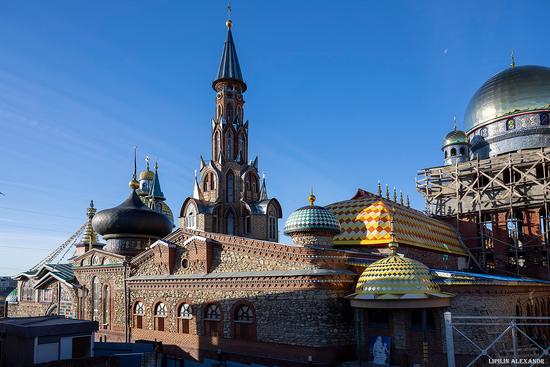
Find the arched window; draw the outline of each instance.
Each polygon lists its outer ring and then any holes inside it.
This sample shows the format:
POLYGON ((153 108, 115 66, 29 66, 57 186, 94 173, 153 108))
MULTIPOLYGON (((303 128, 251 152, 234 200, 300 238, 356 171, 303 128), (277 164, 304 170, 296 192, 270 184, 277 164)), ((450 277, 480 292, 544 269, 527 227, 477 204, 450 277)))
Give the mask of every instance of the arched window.
POLYGON ((456 148, 451 148, 450 155, 452 156, 456 156, 456 148))
POLYGON ((222 107, 223 106, 219 105, 218 106, 217 112, 218 111, 217 117, 220 118, 222 115, 222 107))
POLYGON ((445 150, 444 154, 445 160, 448 156, 448 154, 447 150, 445 150))
POLYGON ((142 302, 137 302, 134 307, 134 327, 138 329, 142 329, 143 328, 143 324, 144 306, 142 302))
POLYGON ((220 307, 216 304, 210 304, 205 308, 204 319, 204 331, 206 336, 211 336, 216 337, 220 335, 221 320, 222 314, 220 307))
POLYGON ((214 160, 217 160, 220 152, 220 145, 221 147, 220 138, 220 133, 218 130, 215 135, 215 146, 214 153, 215 155, 214 160))
POLYGON ((189 329, 190 321, 192 318, 192 309, 190 304, 184 303, 179 307, 178 314, 178 331, 182 333, 188 334, 189 333, 189 329))
POLYGON ((251 215, 250 211, 246 208, 243 208, 244 222, 244 232, 245 234, 249 234, 251 231, 251 215))
POLYGON ((245 183, 245 193, 248 194, 250 192, 251 188, 251 174, 247 174, 246 176, 245 183))
POLYGON ((214 190, 215 188, 215 182, 214 175, 211 171, 209 174, 210 178, 209 181, 210 179, 210 190, 214 190))
POLYGON ((243 120, 242 111, 242 106, 239 105, 237 109, 238 120, 241 121, 243 120))
POLYGON ((232 122, 233 116, 233 105, 229 103, 229 104, 226 105, 226 115, 229 122, 232 122))
POLYGON ((109 324, 110 302, 109 286, 106 283, 103 287, 103 294, 102 298, 103 302, 102 309, 103 307, 103 323, 104 327, 108 325, 109 324))
POLYGON ((252 189, 254 193, 257 193, 259 190, 259 182, 258 177, 254 175, 252 179, 252 189))
POLYGON ((227 212, 226 221, 226 233, 230 235, 234 235, 235 233, 235 222, 234 215, 231 209, 227 212))
POLYGON ((230 170, 227 175, 227 185, 226 192, 227 202, 232 203, 234 200, 234 175, 230 170))
POLYGON ((238 143, 239 155, 241 160, 245 160, 245 149, 244 138, 243 134, 239 134, 238 143))
POLYGON ((154 320, 154 326, 155 330, 162 331, 164 331, 164 322, 167 315, 167 309, 165 304, 161 302, 156 305, 155 309, 154 320))
POLYGON ((465 153, 465 151, 464 147, 462 147, 459 149, 460 155, 464 155, 465 153))
POLYGON ((204 191, 208 191, 209 187, 209 180, 210 176, 211 175, 207 174, 204 179, 203 184, 203 189, 204 191))
POLYGON ((277 241, 278 234, 277 221, 277 217, 275 213, 275 211, 273 207, 271 207, 268 212, 268 238, 271 240, 277 241))
POLYGON ((234 313, 233 317, 234 325, 233 331, 235 339, 254 340, 255 338, 255 320, 254 311, 251 306, 245 304, 241 304, 234 308, 234 313))
POLYGON ((229 160, 233 160, 233 136, 231 132, 232 131, 229 131, 226 136, 226 158, 229 160))
POLYGON ((185 224, 186 228, 191 229, 195 229, 196 227, 196 213, 194 205, 190 204, 186 209, 185 220, 185 224))
POLYGON ((92 309, 93 311, 92 316, 92 320, 95 321, 99 321, 99 297, 100 287, 99 280, 97 277, 93 277, 92 282, 92 309))

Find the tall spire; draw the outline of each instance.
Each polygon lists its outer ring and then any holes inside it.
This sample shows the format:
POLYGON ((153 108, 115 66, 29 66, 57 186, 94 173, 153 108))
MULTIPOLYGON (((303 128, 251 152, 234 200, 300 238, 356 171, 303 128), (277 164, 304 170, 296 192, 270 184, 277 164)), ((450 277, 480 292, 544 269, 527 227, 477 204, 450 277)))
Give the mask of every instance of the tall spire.
POLYGON ((243 88, 243 92, 247 89, 243 79, 238 59, 236 50, 231 31, 232 23, 230 16, 231 7, 228 1, 228 18, 226 22, 226 25, 228 29, 227 35, 216 79, 213 83, 213 88, 216 89, 215 86, 219 81, 226 80, 232 80, 240 82, 243 88))
POLYGON ((93 200, 91 200, 90 205, 86 212, 88 219, 86 224, 81 242, 87 245, 87 250, 91 249, 93 244, 97 243, 97 235, 92 226, 92 220, 96 212, 96 208, 94 206, 93 200))
POLYGON ((511 53, 511 65, 510 63, 511 68, 515 68, 516 64, 515 61, 514 50, 512 50, 511 53))
POLYGON ((268 196, 266 186, 266 182, 265 178, 266 176, 264 171, 262 174, 262 181, 260 194, 259 201, 268 200, 268 196))
POLYGON ((155 170, 153 184, 151 188, 150 195, 152 198, 159 199, 165 199, 164 195, 161 189, 158 174, 158 162, 156 162, 155 165, 155 170))
POLYGON ((139 188, 139 183, 136 176, 137 174, 137 148, 138 147, 134 146, 134 159, 133 174, 132 179, 129 183, 129 187, 133 190, 135 190, 139 188))

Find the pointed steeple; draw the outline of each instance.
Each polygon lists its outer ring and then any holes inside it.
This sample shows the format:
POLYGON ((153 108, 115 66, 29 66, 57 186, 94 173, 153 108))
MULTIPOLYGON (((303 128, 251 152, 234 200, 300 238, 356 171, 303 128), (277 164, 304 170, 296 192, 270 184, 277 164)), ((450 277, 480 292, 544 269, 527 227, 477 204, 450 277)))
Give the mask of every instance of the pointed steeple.
POLYGON ((92 249, 92 245, 97 243, 97 235, 92 226, 92 220, 96 212, 94 205, 93 200, 91 200, 89 208, 87 208, 87 215, 88 219, 86 224, 82 238, 81 243, 85 244, 88 250, 92 249))
POLYGON ((200 198, 200 193, 198 181, 197 176, 197 170, 195 170, 194 173, 194 185, 192 198, 199 200, 200 198))
POLYGON ((266 187, 265 172, 263 172, 262 175, 262 181, 260 195, 259 201, 268 200, 268 196, 266 187))
POLYGON ((216 79, 213 83, 213 88, 216 89, 215 86, 219 81, 226 80, 233 80, 242 83, 243 87, 243 93, 246 89, 246 85, 244 82, 241 71, 233 38, 231 30, 232 22, 229 18, 226 23, 228 30, 227 35, 216 79))
POLYGON ((161 189, 158 174, 158 162, 156 162, 155 165, 155 170, 153 184, 151 188, 150 195, 152 198, 159 199, 165 199, 164 195, 161 189))

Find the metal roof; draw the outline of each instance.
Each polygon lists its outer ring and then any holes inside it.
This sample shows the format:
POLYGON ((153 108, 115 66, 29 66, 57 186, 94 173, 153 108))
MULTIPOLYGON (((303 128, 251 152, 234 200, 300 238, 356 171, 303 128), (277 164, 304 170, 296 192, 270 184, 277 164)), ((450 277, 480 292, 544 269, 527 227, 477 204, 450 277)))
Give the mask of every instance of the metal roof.
POLYGON ((227 35, 222 56, 218 70, 217 76, 214 82, 215 84, 218 80, 229 79, 237 80, 244 83, 233 39, 231 30, 229 28, 227 35))

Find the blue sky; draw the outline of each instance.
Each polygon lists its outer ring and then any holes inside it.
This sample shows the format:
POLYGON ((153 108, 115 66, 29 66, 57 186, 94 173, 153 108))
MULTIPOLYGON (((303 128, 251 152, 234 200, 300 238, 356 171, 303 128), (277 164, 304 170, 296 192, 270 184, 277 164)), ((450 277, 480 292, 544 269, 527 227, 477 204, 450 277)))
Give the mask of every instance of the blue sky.
MULTIPOLYGON (((374 191, 378 180, 409 193, 415 207, 423 209, 423 199, 413 189, 417 169, 441 164, 440 144, 456 112, 460 125, 468 100, 482 82, 509 65, 511 48, 515 50, 517 64, 550 65, 548 15, 550 6, 547 1, 345 1, 248 1, 233 1, 234 38, 247 85, 245 115, 250 121, 250 154, 259 154, 260 170, 266 170, 269 195, 279 197, 285 215, 305 203, 309 188, 313 185, 320 204, 347 199, 360 187, 374 191)), ((137 145, 140 159, 146 154, 159 161, 161 185, 176 215, 185 197, 192 193, 193 171, 199 166, 199 155, 210 156, 210 119, 214 112, 214 94, 211 88, 225 38, 225 1, 47 1, 10 2, 0 0, 0 191, 6 194, 0 197, 0 274, 12 274, 29 268, 71 235, 85 219, 85 210, 91 198, 100 209, 115 206, 127 196, 132 162, 132 145, 137 145)))

